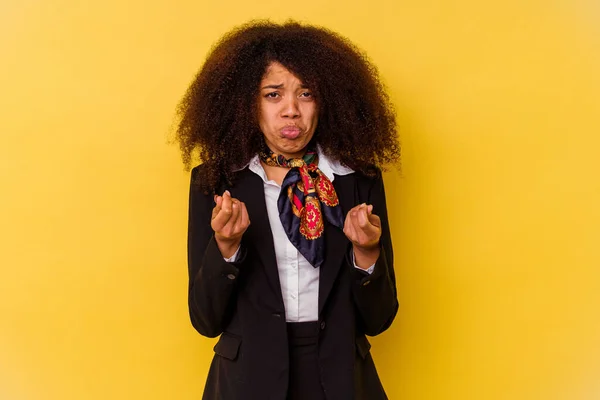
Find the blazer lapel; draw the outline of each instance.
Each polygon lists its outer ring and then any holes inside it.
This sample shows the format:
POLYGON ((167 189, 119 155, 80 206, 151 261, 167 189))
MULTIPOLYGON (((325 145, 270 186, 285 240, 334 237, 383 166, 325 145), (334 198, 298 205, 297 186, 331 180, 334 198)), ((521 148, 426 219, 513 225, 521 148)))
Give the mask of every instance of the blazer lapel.
POLYGON ((241 171, 234 186, 230 188, 232 196, 245 203, 249 216, 250 224, 245 234, 244 242, 250 243, 254 246, 264 268, 269 283, 281 304, 283 303, 277 265, 272 233, 266 209, 263 182, 261 178, 247 168, 241 171))
MULTIPOLYGON (((325 259, 320 271, 319 284, 319 296, 318 300, 319 315, 321 314, 323 307, 332 288, 336 278, 343 263, 343 259, 349 250, 350 243, 342 230, 328 223, 327 222, 325 233, 326 254, 325 259)), ((347 212, 355 205, 355 179, 354 174, 340 176, 336 175, 333 181, 333 185, 341 205, 344 218, 345 219, 347 212)))

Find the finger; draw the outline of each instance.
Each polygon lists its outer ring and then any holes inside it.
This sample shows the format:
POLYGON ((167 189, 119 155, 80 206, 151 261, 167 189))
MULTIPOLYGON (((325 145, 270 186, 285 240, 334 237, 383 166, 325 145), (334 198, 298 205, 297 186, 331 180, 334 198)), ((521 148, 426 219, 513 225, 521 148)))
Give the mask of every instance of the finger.
POLYGON ((357 239, 361 234, 364 230, 363 215, 364 211, 360 208, 358 208, 354 213, 352 217, 351 222, 353 228, 357 235, 357 239))
POLYGON ((211 222, 211 226, 213 230, 217 233, 221 233, 227 224, 229 220, 231 215, 221 210, 215 217, 211 222))
POLYGON ((381 227, 381 223, 380 218, 376 215, 372 213, 373 209, 373 205, 369 204, 368 206, 367 204, 367 213, 368 219, 370 224, 375 226, 377 227, 381 227))
POLYGON ((374 214, 370 214, 372 215, 369 215, 369 223, 377 228, 381 228, 381 222, 380 217, 374 214))
POLYGON ((348 225, 347 230, 346 228, 345 233, 348 239, 353 243, 357 242, 358 238, 358 235, 354 226, 351 222, 348 225))
POLYGON ((363 204, 357 207, 361 210, 365 210, 365 213, 362 215, 366 218, 363 219, 359 213, 359 225, 363 228, 367 229, 368 225, 372 225, 376 227, 380 227, 380 219, 376 214, 372 214, 373 206, 372 204, 367 205, 363 204))
POLYGON ((352 208, 348 214, 346 221, 347 236, 352 242, 356 242, 358 239, 357 223, 356 222, 357 214, 357 210, 352 208))
POLYGON ((367 206, 364 204, 362 204, 357 211, 357 221, 360 228, 364 229, 368 229, 369 221, 367 213, 367 206))
POLYGON ((235 204, 237 210, 237 214, 233 228, 233 232, 235 232, 235 234, 240 234, 244 232, 245 228, 244 226, 243 228, 243 210, 242 203, 238 200, 235 204))
POLYGON ((344 222, 343 231, 345 235, 349 238, 350 233, 351 233, 349 228, 350 214, 351 212, 349 211, 346 215, 344 222))
POLYGON ((220 211, 221 209, 222 197, 217 195, 215 195, 215 202, 216 204, 212 212, 211 220, 215 218, 220 211))
POLYGON ((250 224, 250 221, 248 213, 246 208, 245 203, 244 203, 240 201, 241 211, 241 216, 239 220, 239 229, 243 232, 245 231, 250 224))
POLYGON ((357 224, 357 232, 361 241, 370 241, 379 236, 380 232, 379 226, 372 225, 370 221, 366 221, 368 222, 364 225, 357 224))
POLYGON ((352 211, 352 208, 346 215, 344 222, 343 232, 349 239, 351 234, 350 227, 350 223, 352 211))
POLYGON ((232 213, 230 218, 225 229, 228 229, 229 234, 234 233, 236 225, 240 215, 240 208, 239 201, 236 199, 232 199, 232 213))
POLYGON ((232 201, 230 193, 227 190, 223 193, 221 207, 224 212, 230 214, 232 213, 232 201))
POLYGON ((232 216, 232 212, 231 201, 229 201, 224 196, 221 202, 221 208, 215 216, 211 222, 211 226, 215 232, 221 232, 227 224, 232 216), (228 206, 226 206, 226 202, 230 202, 228 206))
MULTIPOLYGON (((370 223, 366 214, 367 206, 362 206, 364 207, 359 207, 356 211, 355 216, 350 220, 352 228, 355 233, 353 243, 357 244, 362 246, 367 245, 374 241, 378 240, 380 236, 380 229, 370 223)), ((378 218, 377 216, 374 217, 378 218)))

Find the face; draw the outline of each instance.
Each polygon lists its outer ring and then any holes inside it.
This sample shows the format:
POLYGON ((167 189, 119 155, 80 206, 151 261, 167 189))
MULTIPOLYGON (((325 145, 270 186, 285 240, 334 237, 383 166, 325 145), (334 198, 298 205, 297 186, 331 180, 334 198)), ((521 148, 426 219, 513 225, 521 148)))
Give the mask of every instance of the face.
POLYGON ((298 158, 303 156, 307 145, 313 137, 318 121, 318 111, 316 102, 310 89, 304 85, 301 81, 281 64, 274 62, 268 66, 260 84, 259 113, 259 126, 265 138, 266 143, 273 152, 282 155, 287 158, 298 158))

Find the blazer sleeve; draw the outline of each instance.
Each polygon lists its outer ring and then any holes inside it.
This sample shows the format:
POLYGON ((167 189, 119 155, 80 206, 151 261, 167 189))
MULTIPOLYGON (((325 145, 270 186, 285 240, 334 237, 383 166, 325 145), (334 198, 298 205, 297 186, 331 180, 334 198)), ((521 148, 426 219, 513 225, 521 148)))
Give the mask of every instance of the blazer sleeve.
MULTIPOLYGON (((353 297, 358 313, 359 326, 368 336, 374 336, 384 331, 390 326, 398 311, 398 304, 393 259, 393 250, 388 220, 384 184, 380 171, 376 178, 372 179, 365 199, 364 195, 360 196, 361 200, 373 205, 373 213, 379 216, 381 221, 382 234, 380 240, 380 255, 375 264, 372 275, 352 267, 354 276, 353 283, 353 297)), ((352 265, 352 259, 349 264, 352 265)))
POLYGON ((197 177, 203 169, 199 166, 192 170, 190 186, 188 230, 188 241, 187 245, 189 282, 188 299, 189 312, 192 324, 199 333, 208 337, 215 337, 221 334, 231 318, 232 310, 235 300, 236 286, 239 279, 239 268, 245 257, 243 249, 235 262, 231 263, 225 261, 219 250, 214 237, 214 233, 210 225, 212 212, 214 205, 213 196, 204 194, 197 183, 197 177))

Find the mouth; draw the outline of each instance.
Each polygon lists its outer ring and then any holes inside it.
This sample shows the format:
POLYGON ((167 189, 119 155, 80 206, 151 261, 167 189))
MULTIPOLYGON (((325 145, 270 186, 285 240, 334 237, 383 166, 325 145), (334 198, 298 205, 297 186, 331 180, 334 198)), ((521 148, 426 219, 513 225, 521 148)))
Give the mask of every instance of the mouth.
POLYGON ((294 125, 292 126, 287 126, 281 129, 280 132, 283 137, 289 139, 293 139, 297 138, 300 134, 301 133, 301 129, 294 125))

